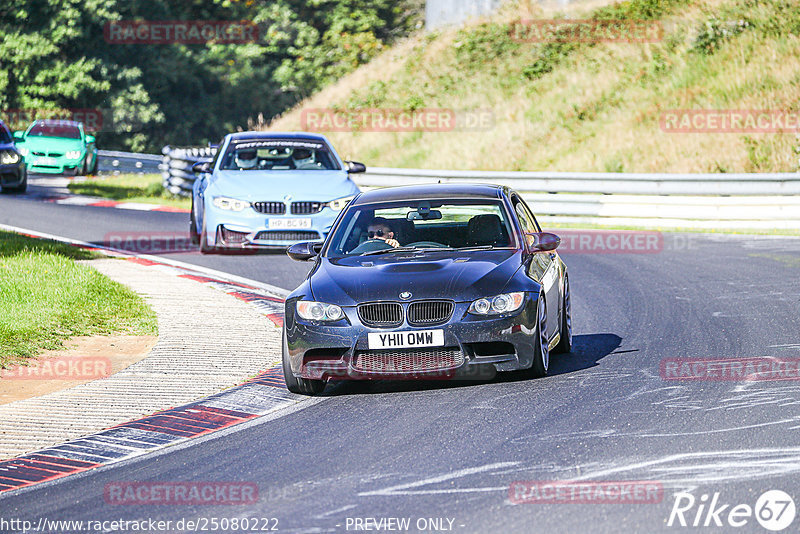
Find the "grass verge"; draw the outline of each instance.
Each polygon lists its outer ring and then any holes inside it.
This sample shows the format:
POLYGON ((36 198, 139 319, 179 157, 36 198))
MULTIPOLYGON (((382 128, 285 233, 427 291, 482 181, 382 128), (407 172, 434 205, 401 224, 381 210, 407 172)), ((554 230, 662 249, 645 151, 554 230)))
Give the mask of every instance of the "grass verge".
POLYGON ((0 368, 22 362, 46 349, 57 349, 63 346, 63 340, 76 336, 107 334, 153 335, 157 333, 157 317, 142 298, 124 286, 109 279, 90 267, 74 261, 102 257, 97 253, 57 242, 32 238, 0 230, 0 368))
POLYGON ((75 194, 109 199, 118 201, 148 203, 181 208, 190 209, 191 200, 187 198, 176 197, 165 191, 162 186, 162 179, 160 174, 121 174, 117 175, 103 175, 90 177, 85 180, 71 182, 68 189, 75 194))
POLYGON ((509 0, 495 17, 462 27, 417 34, 262 127, 276 132, 302 129, 307 110, 442 109, 490 115, 492 122, 484 127, 405 132, 337 131, 328 134, 340 154, 373 166, 442 169, 468 169, 624 172, 797 172, 800 137, 789 127, 782 133, 733 133, 721 127, 714 133, 683 133, 661 122, 669 110, 769 110, 796 115, 800 93, 800 14, 796 0, 631 0, 593 8, 590 2, 576 2, 553 9, 542 3, 525 0, 509 0), (528 42, 513 37, 512 29, 517 21, 565 18, 661 23, 664 38, 652 43, 624 42, 582 43, 564 36, 562 41, 528 42))

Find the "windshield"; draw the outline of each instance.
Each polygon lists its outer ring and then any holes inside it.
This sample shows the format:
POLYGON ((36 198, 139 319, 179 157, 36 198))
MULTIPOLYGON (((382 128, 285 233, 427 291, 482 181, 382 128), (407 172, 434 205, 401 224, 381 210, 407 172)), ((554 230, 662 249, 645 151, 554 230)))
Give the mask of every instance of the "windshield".
POLYGON ((11 135, 4 123, 0 123, 0 144, 7 144, 12 142, 11 135))
POLYGON ((81 137, 79 127, 74 124, 58 122, 36 122, 27 134, 29 136, 54 137, 72 139, 80 139, 81 137))
POLYGON ((231 142, 225 154, 220 169, 225 170, 258 170, 262 171, 311 170, 340 170, 339 166, 329 149, 324 143, 312 141, 270 140, 244 140, 231 142))
POLYGON ((428 200, 386 204, 364 205, 353 207, 346 212, 337 227, 327 254, 330 257, 379 254, 418 249, 445 249, 506 248, 516 246, 513 229, 505 209, 500 201, 449 200, 428 200))

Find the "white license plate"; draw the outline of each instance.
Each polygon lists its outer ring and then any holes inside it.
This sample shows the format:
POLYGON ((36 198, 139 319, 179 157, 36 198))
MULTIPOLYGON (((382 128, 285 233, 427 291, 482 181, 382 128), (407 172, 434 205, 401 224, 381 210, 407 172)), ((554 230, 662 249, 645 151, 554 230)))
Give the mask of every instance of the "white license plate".
POLYGON ((54 165, 56 162, 55 158, 49 157, 40 157, 35 160, 34 165, 54 165))
POLYGON ((368 333, 368 340, 369 349, 374 350, 403 348, 428 347, 440 347, 445 345, 444 330, 431 330, 429 331, 397 332, 381 333, 368 333))
POLYGON ((312 218, 288 218, 286 219, 268 219, 268 225, 269 229, 274 230, 307 229, 312 228, 312 218))

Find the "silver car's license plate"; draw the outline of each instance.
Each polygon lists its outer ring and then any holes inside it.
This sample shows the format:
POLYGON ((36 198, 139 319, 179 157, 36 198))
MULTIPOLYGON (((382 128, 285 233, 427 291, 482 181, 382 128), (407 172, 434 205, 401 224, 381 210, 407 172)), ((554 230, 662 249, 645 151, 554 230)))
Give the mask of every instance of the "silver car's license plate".
POLYGON ((312 218, 288 218, 284 219, 268 219, 268 226, 270 230, 283 230, 306 229, 312 228, 312 218))
POLYGON ((445 345, 444 330, 431 330, 427 331, 394 332, 386 333, 368 333, 368 342, 370 350, 378 350, 402 348, 429 347, 440 347, 445 345))

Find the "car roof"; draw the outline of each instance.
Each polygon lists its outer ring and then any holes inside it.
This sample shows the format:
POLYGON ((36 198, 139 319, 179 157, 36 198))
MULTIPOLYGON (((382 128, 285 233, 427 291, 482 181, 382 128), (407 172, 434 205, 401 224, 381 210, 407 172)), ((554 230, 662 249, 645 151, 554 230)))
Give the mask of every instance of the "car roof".
POLYGON ((372 190, 361 194, 356 200, 353 205, 410 200, 439 199, 457 198, 462 199, 499 199, 508 193, 508 188, 500 185, 482 184, 449 183, 445 184, 430 184, 392 187, 372 190))
POLYGON ((304 132, 268 132, 251 131, 247 132, 239 132, 230 134, 231 140, 271 139, 311 140, 323 142, 328 144, 328 140, 323 135, 304 132))
POLYGON ((54 124, 70 126, 82 126, 81 122, 69 120, 61 119, 36 119, 33 123, 46 124, 54 124))

